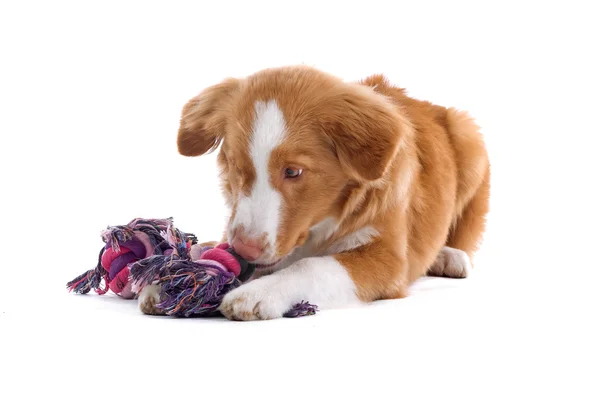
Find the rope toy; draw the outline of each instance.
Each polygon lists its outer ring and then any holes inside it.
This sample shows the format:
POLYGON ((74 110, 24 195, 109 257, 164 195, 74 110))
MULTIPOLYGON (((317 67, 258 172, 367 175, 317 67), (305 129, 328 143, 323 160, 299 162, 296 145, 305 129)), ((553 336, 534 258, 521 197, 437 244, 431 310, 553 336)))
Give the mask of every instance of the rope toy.
MULTIPOLYGON (((103 295, 110 291, 123 298, 128 299, 136 298, 147 284, 160 284, 160 303, 155 306, 167 315, 178 317, 203 316, 216 314, 225 294, 241 285, 252 277, 255 268, 235 252, 226 242, 215 247, 198 245, 196 235, 182 232, 173 226, 172 218, 162 219, 144 219, 136 218, 126 225, 110 226, 100 234, 105 246, 101 249, 96 267, 78 276, 67 284, 68 290, 80 294, 87 294, 93 289, 98 295, 103 295)), ((286 313, 284 317, 297 317, 316 314, 318 307, 302 300, 286 313)))

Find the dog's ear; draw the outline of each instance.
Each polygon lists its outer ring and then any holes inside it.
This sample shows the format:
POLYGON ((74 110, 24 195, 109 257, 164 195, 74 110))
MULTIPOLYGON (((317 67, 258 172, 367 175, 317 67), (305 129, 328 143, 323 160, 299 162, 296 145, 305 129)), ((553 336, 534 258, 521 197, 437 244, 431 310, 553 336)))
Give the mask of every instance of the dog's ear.
POLYGON ((409 124, 400 112, 390 103, 386 99, 375 94, 369 88, 361 87, 354 91, 337 94, 328 108, 330 111, 329 116, 323 116, 327 120, 325 124, 327 134, 334 148, 336 154, 342 166, 350 175, 354 179, 361 181, 374 181, 383 177, 391 164, 398 151, 404 135, 409 128, 409 124))
POLYGON ((240 83, 238 79, 230 78, 218 84, 204 90, 186 103, 182 110, 177 140, 177 145, 179 153, 185 156, 198 156, 215 150, 218 146, 223 137, 226 119, 226 110, 232 96, 239 87, 240 83))

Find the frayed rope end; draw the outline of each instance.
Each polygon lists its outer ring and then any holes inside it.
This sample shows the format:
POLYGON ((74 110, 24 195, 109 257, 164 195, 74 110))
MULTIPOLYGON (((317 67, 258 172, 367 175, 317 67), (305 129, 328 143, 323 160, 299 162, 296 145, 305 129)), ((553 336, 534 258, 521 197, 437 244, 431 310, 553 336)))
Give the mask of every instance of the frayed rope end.
POLYGON ((315 315, 318 310, 318 307, 309 303, 305 301, 303 301, 295 305, 292 309, 291 309, 284 314, 284 317, 291 318, 307 316, 311 315, 315 315))
POLYGON ((108 274, 101 264, 101 259, 104 252, 104 247, 100 252, 97 266, 93 269, 89 270, 70 281, 66 285, 69 292, 74 291, 78 294, 87 294, 93 288, 97 294, 102 295, 108 291, 108 274), (100 285, 104 279, 105 284, 103 289, 100 285))

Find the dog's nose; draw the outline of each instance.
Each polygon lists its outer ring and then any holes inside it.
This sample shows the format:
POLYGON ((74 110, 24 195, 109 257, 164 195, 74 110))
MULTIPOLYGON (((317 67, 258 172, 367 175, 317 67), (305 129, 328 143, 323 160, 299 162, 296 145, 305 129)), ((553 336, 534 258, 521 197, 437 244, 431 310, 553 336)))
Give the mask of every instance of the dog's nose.
POLYGON ((263 254, 264 250, 264 245, 261 240, 249 238, 241 237, 237 236, 239 237, 235 237, 231 245, 237 254, 249 261, 253 261, 259 258, 263 254))

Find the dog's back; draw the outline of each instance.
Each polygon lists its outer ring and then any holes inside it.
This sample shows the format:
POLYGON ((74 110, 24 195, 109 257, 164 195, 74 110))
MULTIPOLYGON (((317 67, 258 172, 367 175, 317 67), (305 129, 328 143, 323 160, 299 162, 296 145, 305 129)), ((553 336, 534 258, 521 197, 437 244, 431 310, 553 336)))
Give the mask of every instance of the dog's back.
MULTIPOLYGON (((456 265, 463 260, 449 249, 463 250, 471 259, 478 246, 485 228, 485 219, 488 209, 490 186, 490 167, 483 139, 478 127, 467 113, 411 98, 402 89, 392 86, 382 75, 375 75, 363 80, 362 84, 372 87, 374 91, 391 98, 406 115, 414 129, 412 149, 415 159, 415 175, 410 192, 409 219, 409 282, 428 272, 432 274, 459 277, 468 274, 467 270, 456 265)), ((397 157, 406 157, 406 153, 400 153, 397 157)))

